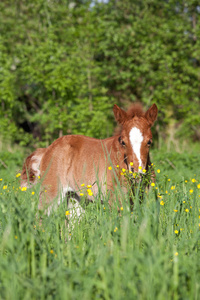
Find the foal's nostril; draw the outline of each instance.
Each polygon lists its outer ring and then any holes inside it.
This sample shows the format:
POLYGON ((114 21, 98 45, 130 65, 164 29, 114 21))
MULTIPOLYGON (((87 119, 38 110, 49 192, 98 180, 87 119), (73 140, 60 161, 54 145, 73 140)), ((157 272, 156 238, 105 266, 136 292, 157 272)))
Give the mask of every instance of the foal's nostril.
POLYGON ((131 171, 134 172, 134 168, 132 166, 131 171))

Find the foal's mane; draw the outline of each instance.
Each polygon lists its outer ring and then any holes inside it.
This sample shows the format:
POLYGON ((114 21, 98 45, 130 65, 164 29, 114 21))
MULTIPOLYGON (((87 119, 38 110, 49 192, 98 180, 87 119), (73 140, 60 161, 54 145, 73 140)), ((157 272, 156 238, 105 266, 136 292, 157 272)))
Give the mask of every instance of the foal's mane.
POLYGON ((129 107, 129 108, 127 112, 128 118, 131 119, 135 117, 135 116, 140 117, 144 117, 145 113, 144 113, 142 104, 138 102, 134 103, 129 107))
MULTIPOLYGON (((132 104, 131 105, 127 111, 126 112, 129 120, 137 116, 138 117, 144 117, 145 113, 144 113, 142 104, 138 102, 136 102, 132 104)), ((115 129, 114 131, 114 135, 119 135, 121 132, 122 127, 119 124, 115 129)))

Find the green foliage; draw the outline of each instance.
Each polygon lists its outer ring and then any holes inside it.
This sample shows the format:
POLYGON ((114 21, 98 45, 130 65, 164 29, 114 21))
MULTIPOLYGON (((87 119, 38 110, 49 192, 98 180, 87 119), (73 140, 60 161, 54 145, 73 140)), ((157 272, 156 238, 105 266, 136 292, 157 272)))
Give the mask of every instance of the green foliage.
POLYGON ((117 1, 111 0, 106 3, 95 1, 57 1, 51 0, 23 1, 11 1, 3 0, 0 4, 1 34, 0 45, 0 94, 1 104, 0 121, 1 135, 5 138, 23 145, 31 144, 32 146, 39 143, 45 146, 62 134, 77 133, 102 138, 111 135, 113 128, 113 118, 111 110, 114 102, 125 107, 135 100, 140 101, 147 107, 153 102, 158 103, 159 113, 157 136, 166 138, 172 131, 185 138, 193 137, 199 141, 199 113, 200 109, 199 100, 199 59, 200 55, 199 38, 200 34, 199 19, 199 8, 196 1, 161 1, 157 0, 139 1, 124 0, 117 1))

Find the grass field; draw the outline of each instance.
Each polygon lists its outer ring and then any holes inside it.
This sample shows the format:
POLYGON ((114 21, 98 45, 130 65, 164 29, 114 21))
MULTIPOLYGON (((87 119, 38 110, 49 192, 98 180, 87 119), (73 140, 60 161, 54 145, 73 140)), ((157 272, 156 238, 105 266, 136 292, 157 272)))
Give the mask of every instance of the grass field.
POLYGON ((107 203, 109 199, 105 197, 103 206, 98 198, 94 203, 87 206, 81 220, 74 219, 71 226, 66 225, 70 213, 65 202, 48 217, 43 215, 42 225, 39 225, 37 210, 39 187, 31 190, 21 191, 19 187, 20 177, 15 177, 19 166, 12 163, 12 168, 6 161, 8 167, 0 177, 0 299, 135 299, 200 299, 200 173, 200 162, 197 153, 193 155, 170 153, 157 154, 154 150, 153 155, 157 177, 156 183, 145 196, 142 205, 136 196, 133 212, 131 212, 125 194, 120 215, 116 208, 110 209, 107 203))

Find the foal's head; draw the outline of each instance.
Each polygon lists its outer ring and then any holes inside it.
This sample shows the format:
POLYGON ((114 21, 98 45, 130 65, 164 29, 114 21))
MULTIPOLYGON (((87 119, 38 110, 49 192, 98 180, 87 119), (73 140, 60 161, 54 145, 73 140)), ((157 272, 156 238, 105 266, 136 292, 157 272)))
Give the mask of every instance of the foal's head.
POLYGON ((122 124, 122 128, 119 139, 120 146, 124 148, 124 155, 125 161, 130 169, 135 172, 142 172, 143 169, 146 169, 148 159, 149 149, 152 143, 152 135, 151 128, 155 121, 157 117, 157 113, 158 111, 157 106, 154 104, 144 113, 139 105, 134 106, 127 112, 121 109, 115 104, 113 109, 116 120, 121 126, 122 124), (133 162, 133 166, 130 166, 130 162, 133 162))

